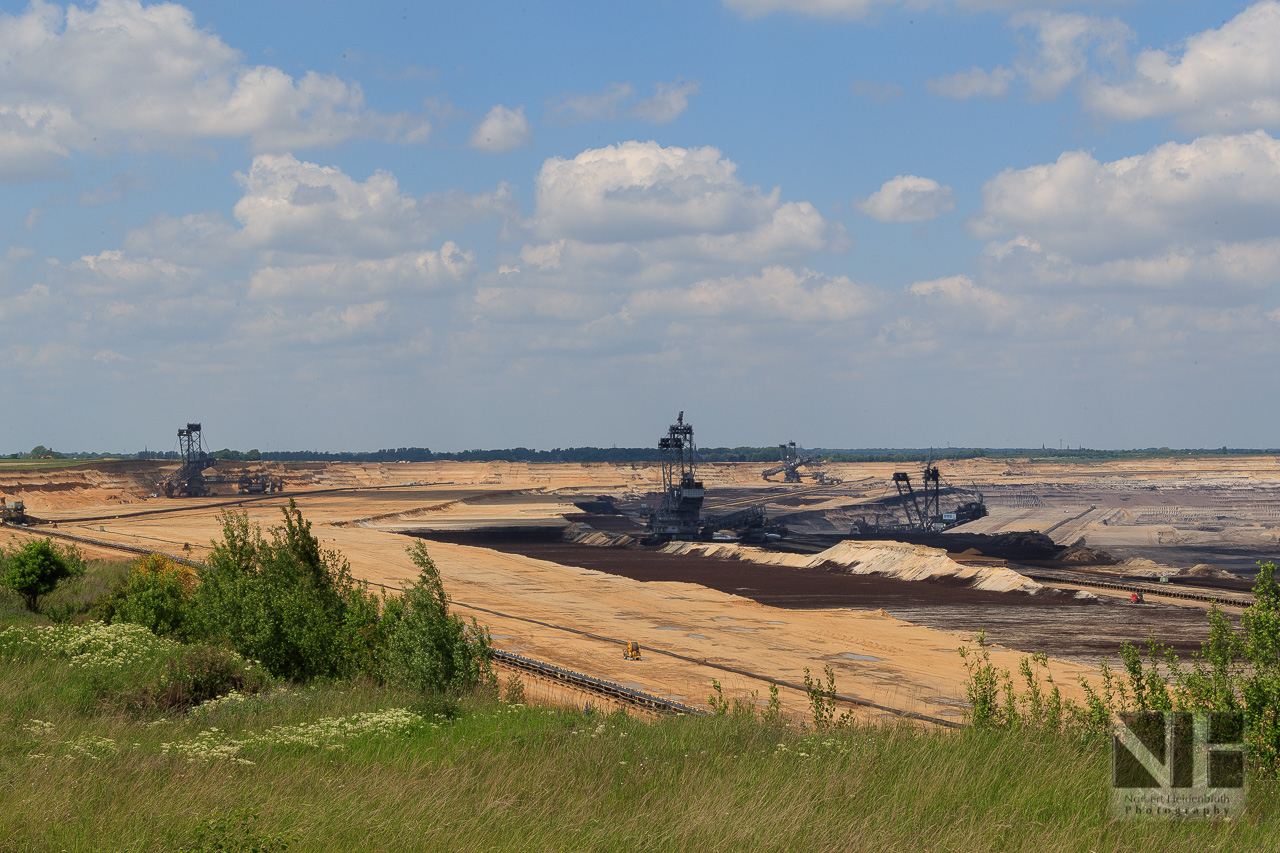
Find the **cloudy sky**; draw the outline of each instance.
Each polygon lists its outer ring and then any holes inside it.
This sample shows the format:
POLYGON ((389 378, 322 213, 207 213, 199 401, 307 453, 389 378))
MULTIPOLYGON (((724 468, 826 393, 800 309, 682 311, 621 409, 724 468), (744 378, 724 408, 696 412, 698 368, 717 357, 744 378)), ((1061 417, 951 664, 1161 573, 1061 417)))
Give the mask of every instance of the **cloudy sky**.
POLYGON ((679 2, 439 3, 192 2, 184 5, 105 0, 84 5, 0 3, 0 451, 172 449, 178 426, 198 420, 214 448, 309 449, 649 446, 682 409, 703 445, 907 446, 1276 447, 1280 414, 1280 2, 935 0, 683 0, 679 2))

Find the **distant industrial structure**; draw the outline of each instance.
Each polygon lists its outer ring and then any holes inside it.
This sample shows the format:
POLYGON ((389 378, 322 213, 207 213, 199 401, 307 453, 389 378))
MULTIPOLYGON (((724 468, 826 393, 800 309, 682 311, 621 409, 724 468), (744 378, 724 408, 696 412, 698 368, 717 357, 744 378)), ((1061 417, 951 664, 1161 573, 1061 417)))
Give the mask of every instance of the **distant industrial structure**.
POLYGON ((940 472, 936 464, 931 459, 924 465, 921 490, 914 489, 910 475, 905 472, 894 472, 892 480, 897 492, 897 502, 902 508, 907 520, 881 524, 878 517, 870 523, 864 518, 852 525, 851 535, 860 536, 898 532, 939 532, 988 516, 988 511, 981 493, 975 491, 975 498, 961 503, 949 512, 942 512, 941 498, 944 487, 940 472))
POLYGON ((211 485, 235 484, 240 494, 262 494, 283 491, 283 479, 266 472, 244 473, 237 477, 205 473, 216 466, 217 459, 206 450, 203 441, 201 423, 189 423, 176 432, 182 462, 178 470, 167 477, 161 486, 166 497, 203 497, 212 494, 211 485))
POLYGON ((4 523, 18 525, 26 524, 28 519, 25 512, 24 501, 17 499, 8 499, 0 503, 0 523, 4 523))
POLYGON ((180 428, 177 432, 179 449, 182 459, 182 464, 178 470, 165 479, 163 486, 165 497, 200 497, 209 495, 212 491, 209 487, 210 481, 203 473, 217 462, 208 454, 203 445, 201 423, 188 423, 185 428, 180 428))
POLYGON ((811 477, 820 485, 838 485, 843 483, 843 479, 827 475, 816 467, 822 463, 817 456, 806 456, 800 453, 794 440, 787 443, 778 445, 781 456, 781 464, 765 469, 762 473, 762 477, 765 481, 774 482, 771 478, 779 473, 783 473, 783 483, 800 484, 805 476, 811 477), (801 472, 800 467, 808 467, 811 471, 801 472))
POLYGON ((663 482, 663 493, 657 509, 649 514, 647 525, 656 540, 706 541, 718 537, 721 533, 746 540, 761 539, 766 535, 766 516, 762 506, 756 505, 725 515, 703 516, 702 509, 706 492, 703 482, 696 477, 697 454, 692 425, 684 422, 682 410, 675 424, 670 425, 667 435, 659 440, 663 482))
POLYGON ((698 540, 701 530, 701 509, 705 494, 704 484, 695 477, 696 452, 692 424, 685 424, 681 410, 675 424, 670 425, 668 434, 659 441, 663 483, 663 495, 658 507, 651 515, 649 521, 650 529, 658 539, 698 540))

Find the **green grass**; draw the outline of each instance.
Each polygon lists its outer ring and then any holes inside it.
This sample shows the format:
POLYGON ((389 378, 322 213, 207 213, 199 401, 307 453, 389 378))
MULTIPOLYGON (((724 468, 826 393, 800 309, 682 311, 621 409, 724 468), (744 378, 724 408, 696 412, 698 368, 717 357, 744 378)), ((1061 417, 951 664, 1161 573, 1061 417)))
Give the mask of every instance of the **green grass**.
POLYGON ((1100 850, 1274 849, 1279 839, 1271 792, 1256 787, 1245 818, 1225 823, 1116 822, 1106 808, 1108 762, 1105 747, 1061 737, 1025 738, 1002 732, 923 733, 907 728, 853 730, 827 735, 770 729, 754 721, 728 718, 680 718, 653 722, 471 700, 454 721, 427 715, 391 731, 308 739, 318 720, 413 706, 414 697, 368 685, 331 685, 288 689, 184 717, 146 719, 85 711, 67 695, 71 677, 46 662, 8 667, 0 700, 0 850, 176 850, 192 838, 201 821, 257 808, 259 832, 297 837, 297 850, 611 850, 615 849, 1100 850), (247 742, 234 757, 192 758, 173 744, 247 742))
MULTIPOLYGON (((1109 746, 1105 741, 994 730, 928 732, 908 727, 861 728, 825 733, 771 727, 745 717, 683 717, 647 722, 622 715, 600 716, 573 709, 529 708, 482 696, 465 699, 456 718, 447 719, 413 693, 365 682, 278 686, 256 696, 215 701, 187 713, 128 710, 112 696, 151 677, 172 647, 121 631, 122 640, 77 659, 17 646, 12 632, 0 640, 0 851, 177 851, 195 840, 200 827, 222 819, 228 849, 246 849, 269 838, 292 840, 289 850, 781 850, 1128 851, 1277 849, 1280 839, 1275 788, 1254 785, 1246 813, 1232 822, 1116 821, 1108 813, 1109 746), (241 828, 235 817, 246 809, 257 815, 241 828)), ((0 631, 15 626, 26 636, 39 622, 0 608, 0 631)))

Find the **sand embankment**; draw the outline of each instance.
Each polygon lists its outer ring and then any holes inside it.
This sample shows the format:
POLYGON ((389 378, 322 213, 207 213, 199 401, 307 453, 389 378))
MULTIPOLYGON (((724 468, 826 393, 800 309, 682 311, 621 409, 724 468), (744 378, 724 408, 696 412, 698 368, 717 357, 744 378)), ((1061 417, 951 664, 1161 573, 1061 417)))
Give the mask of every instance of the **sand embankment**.
POLYGON ((818 568, 826 566, 838 566, 853 574, 873 574, 905 580, 918 581, 953 579, 985 591, 1034 593, 1042 589, 1041 585, 1010 569, 1001 567, 962 565, 949 558, 944 550, 914 544, 891 542, 862 542, 844 541, 814 555, 780 553, 734 543, 699 543, 687 542, 671 543, 662 549, 665 553, 678 554, 694 553, 721 558, 747 560, 758 563, 799 568, 818 568))

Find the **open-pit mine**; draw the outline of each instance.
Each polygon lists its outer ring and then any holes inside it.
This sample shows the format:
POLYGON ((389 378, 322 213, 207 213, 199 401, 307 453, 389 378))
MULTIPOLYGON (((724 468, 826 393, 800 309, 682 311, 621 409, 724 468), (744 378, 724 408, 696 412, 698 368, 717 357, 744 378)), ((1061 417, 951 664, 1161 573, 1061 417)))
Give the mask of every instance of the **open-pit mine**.
MULTIPOLYGON (((1206 608, 1216 603, 1235 618, 1249 602, 1249 576, 1257 561, 1275 556, 1280 515, 1280 459, 1245 457, 1090 463, 978 459, 945 463, 945 480, 962 485, 937 502, 980 494, 986 513, 971 521, 890 541, 858 527, 908 502, 893 484, 901 463, 829 464, 808 483, 764 479, 761 464, 698 464, 696 482, 661 464, 571 464, 463 463, 226 465, 207 495, 164 497, 175 463, 120 461, 51 468, 0 468, 0 495, 26 512, 0 528, 3 545, 38 536, 72 537, 88 556, 121 559, 150 550, 199 563, 220 534, 220 513, 243 512, 265 529, 278 522, 282 503, 294 499, 322 543, 346 556, 356 577, 393 593, 416 574, 404 550, 414 536, 426 540, 457 611, 487 625, 499 650, 683 705, 705 708, 715 680, 728 696, 763 702, 775 681, 787 712, 805 713, 804 676, 831 668, 846 705, 870 720, 899 716, 942 723, 963 721, 966 671, 957 649, 984 630, 997 666, 1014 670, 1025 653, 1046 653, 1056 685, 1079 701, 1078 681, 1127 641, 1141 643, 1151 634, 1187 654, 1206 636, 1206 608), (672 528, 696 491, 702 517, 747 519, 748 533, 713 526, 694 536, 654 536, 655 516, 672 528), (270 483, 264 494, 244 494, 243 483, 270 483), (639 661, 623 656, 629 641, 640 644, 639 661)), ((548 683, 547 694, 578 702, 600 700, 548 683)))

